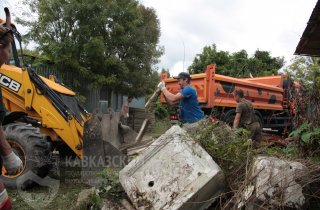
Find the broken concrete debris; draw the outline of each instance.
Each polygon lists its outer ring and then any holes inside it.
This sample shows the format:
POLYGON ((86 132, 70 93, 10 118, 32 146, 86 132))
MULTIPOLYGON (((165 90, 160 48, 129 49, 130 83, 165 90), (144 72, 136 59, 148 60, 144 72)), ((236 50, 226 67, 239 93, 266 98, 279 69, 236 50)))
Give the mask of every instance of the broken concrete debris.
POLYGON ((241 201, 237 204, 239 209, 246 204, 246 209, 255 209, 255 205, 259 206, 262 202, 265 207, 279 206, 300 209, 301 209, 305 202, 305 197, 303 193, 303 187, 296 181, 301 179, 306 176, 308 171, 306 166, 301 163, 297 162, 283 160, 275 157, 266 157, 260 156, 255 159, 252 167, 252 171, 250 177, 253 180, 251 184, 247 186, 242 195, 241 201))
POLYGON ((224 174, 218 165, 212 160, 211 156, 190 137, 187 132, 178 126, 173 126, 164 134, 154 142, 137 157, 128 164, 125 168, 121 170, 119 178, 122 185, 128 196, 136 209, 205 209, 215 201, 214 197, 218 196, 224 189, 225 184, 224 179, 224 174))

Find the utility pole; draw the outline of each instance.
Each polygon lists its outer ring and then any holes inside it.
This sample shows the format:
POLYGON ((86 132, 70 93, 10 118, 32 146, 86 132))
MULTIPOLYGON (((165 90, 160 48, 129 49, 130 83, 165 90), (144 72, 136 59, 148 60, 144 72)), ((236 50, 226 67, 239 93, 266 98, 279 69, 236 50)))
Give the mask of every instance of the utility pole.
POLYGON ((185 63, 185 44, 182 38, 183 47, 183 51, 184 49, 183 54, 183 73, 185 71, 184 67, 185 63))

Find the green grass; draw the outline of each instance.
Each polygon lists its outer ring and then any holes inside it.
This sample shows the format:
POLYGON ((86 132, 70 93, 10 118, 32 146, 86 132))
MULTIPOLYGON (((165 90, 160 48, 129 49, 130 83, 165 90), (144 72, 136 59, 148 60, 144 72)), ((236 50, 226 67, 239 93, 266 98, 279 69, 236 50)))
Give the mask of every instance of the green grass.
MULTIPOLYGON (((87 189, 92 187, 79 183, 65 183, 61 182, 59 188, 58 193, 54 195, 54 196, 53 200, 46 206, 41 209, 52 210, 58 210, 71 209, 75 207, 77 201, 78 195, 83 189, 87 189)), ((26 202, 24 200, 20 195, 20 193, 16 190, 8 190, 8 192, 12 202, 12 209, 25 210, 32 210, 35 208, 33 208, 26 202)), ((37 194, 42 193, 46 193, 46 190, 43 189, 38 187, 36 187, 29 190, 27 191, 36 198, 37 194)))

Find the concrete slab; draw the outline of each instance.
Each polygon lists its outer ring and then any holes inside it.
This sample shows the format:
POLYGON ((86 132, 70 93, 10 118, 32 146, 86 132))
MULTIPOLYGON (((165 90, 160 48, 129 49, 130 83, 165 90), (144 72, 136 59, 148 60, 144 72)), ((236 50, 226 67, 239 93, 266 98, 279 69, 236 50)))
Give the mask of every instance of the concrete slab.
POLYGON ((257 209, 258 205, 262 209, 269 209, 281 207, 286 208, 286 207, 296 209, 304 209, 304 206, 306 199, 303 193, 303 186, 301 182, 304 177, 308 177, 308 168, 301 163, 273 157, 257 156, 253 164, 250 176, 250 180, 252 180, 252 184, 247 186, 245 191, 242 194, 242 198, 238 202, 239 209, 245 205, 246 205, 246 209, 257 209), (248 195, 244 195, 249 191, 248 195))
POLYGON ((155 141, 136 158, 129 163, 125 168, 121 170, 119 178, 122 185, 132 202, 137 209, 186 209, 190 210, 195 209, 204 209, 211 205, 215 200, 213 198, 220 194, 224 189, 224 175, 220 168, 212 159, 210 155, 194 141, 190 137, 186 132, 178 126, 174 126, 155 141))

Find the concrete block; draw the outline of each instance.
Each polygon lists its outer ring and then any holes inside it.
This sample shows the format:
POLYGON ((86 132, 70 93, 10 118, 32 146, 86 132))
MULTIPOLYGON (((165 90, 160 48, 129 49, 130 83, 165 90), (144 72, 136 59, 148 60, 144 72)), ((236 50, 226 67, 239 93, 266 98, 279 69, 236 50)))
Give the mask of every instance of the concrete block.
POLYGON ((242 197, 240 202, 238 202, 238 207, 240 208, 246 204, 246 209, 254 209, 262 203, 261 207, 271 208, 270 206, 280 207, 285 207, 297 209, 302 209, 306 199, 303 193, 303 188, 297 180, 300 180, 304 177, 308 176, 308 168, 300 162, 289 161, 275 157, 271 157, 257 156, 254 162, 250 178, 253 182, 252 185, 246 186, 246 191, 242 193, 242 197), (245 196, 247 190, 251 189, 247 196, 245 196))
POLYGON ((190 210, 195 209, 204 209, 211 205, 215 200, 214 198, 220 194, 224 189, 225 184, 224 179, 224 175, 219 166, 212 160, 211 156, 188 135, 186 131, 177 126, 174 126, 155 141, 136 158, 129 163, 125 168, 120 171, 119 179, 124 189, 134 205, 138 209, 186 209, 190 210))

